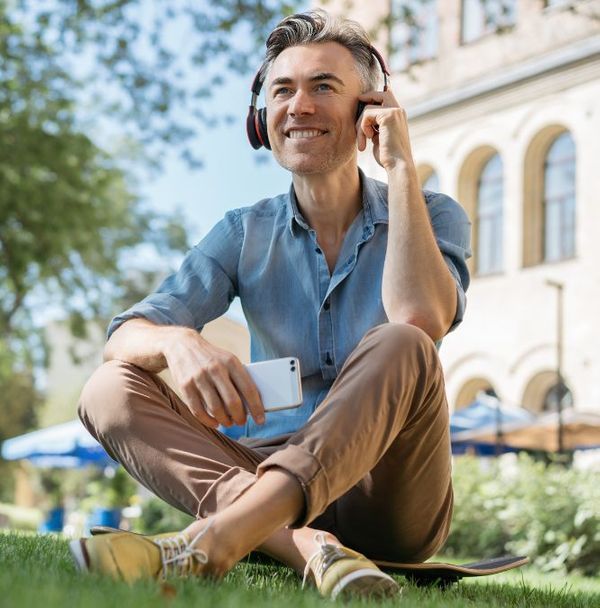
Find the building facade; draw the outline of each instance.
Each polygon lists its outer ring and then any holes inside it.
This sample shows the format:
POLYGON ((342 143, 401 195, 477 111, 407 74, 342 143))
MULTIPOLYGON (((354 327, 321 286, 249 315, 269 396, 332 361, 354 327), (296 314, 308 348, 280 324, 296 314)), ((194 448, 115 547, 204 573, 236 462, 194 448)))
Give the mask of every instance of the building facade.
MULTIPOLYGON (((600 1, 485 0, 372 0, 367 7, 359 2, 350 12, 339 3, 327 3, 326 10, 343 12, 371 29, 391 14, 399 18, 378 29, 376 45, 387 52, 393 72, 392 87, 396 97, 407 110, 414 158, 424 187, 446 193, 458 200, 469 214, 473 227, 472 279, 464 323, 444 340, 440 353, 444 365, 449 402, 454 409, 468 405, 480 390, 497 394, 502 401, 539 411, 556 407, 557 397, 581 410, 600 410, 600 231, 600 1)), ((385 174, 367 150, 360 162, 368 174, 385 180, 385 174)))

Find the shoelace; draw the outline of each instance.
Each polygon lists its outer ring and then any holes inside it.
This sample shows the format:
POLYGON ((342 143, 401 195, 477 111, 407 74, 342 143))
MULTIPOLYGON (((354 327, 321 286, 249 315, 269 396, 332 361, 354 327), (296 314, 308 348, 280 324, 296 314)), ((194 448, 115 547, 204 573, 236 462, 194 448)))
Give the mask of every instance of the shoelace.
POLYGON ((208 562, 208 555, 202 550, 193 547, 201 537, 205 534, 212 524, 211 520, 190 542, 183 533, 176 535, 176 536, 153 540, 159 547, 161 555, 162 567, 162 578, 166 578, 170 576, 187 576, 195 573, 195 569, 196 563, 205 564, 208 562))
POLYGON ((315 564, 315 570, 319 571, 314 571, 315 579, 321 579, 324 573, 332 564, 341 559, 348 558, 348 556, 341 547, 328 543, 323 532, 318 532, 314 538, 315 542, 319 544, 319 548, 307 561, 303 576, 302 588, 304 588, 308 579, 310 572, 313 567, 313 562, 317 562, 318 558, 322 558, 320 563, 315 564))

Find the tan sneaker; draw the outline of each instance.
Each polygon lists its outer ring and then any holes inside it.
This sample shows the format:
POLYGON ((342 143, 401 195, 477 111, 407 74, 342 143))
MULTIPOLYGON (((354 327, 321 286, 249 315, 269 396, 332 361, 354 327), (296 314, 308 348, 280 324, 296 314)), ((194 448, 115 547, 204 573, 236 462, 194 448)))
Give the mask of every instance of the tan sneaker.
POLYGON ((329 599, 358 597, 381 598, 390 597, 400 593, 401 589, 397 582, 390 576, 381 571, 377 566, 363 555, 345 547, 327 543, 324 534, 320 532, 315 535, 315 540, 321 547, 308 559, 304 573, 303 588, 310 575, 321 596, 331 598, 329 599))
POLYGON ((158 535, 151 537, 121 531, 116 533, 105 533, 89 538, 83 538, 69 542, 70 551, 78 568, 82 571, 96 572, 106 574, 114 578, 130 582, 143 578, 167 578, 173 576, 182 576, 199 575, 202 566, 208 562, 207 553, 193 547, 210 527, 210 523, 190 541, 186 535, 180 532, 158 535))

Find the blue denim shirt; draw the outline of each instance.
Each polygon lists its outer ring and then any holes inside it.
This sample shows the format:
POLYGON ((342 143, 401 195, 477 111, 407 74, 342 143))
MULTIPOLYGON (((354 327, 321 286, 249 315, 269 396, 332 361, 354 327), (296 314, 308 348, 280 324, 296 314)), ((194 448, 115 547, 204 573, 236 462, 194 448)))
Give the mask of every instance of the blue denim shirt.
MULTIPOLYGON (((382 277, 388 231, 387 185, 366 177, 361 173, 363 207, 346 234, 334 271, 331 275, 326 260, 317 243, 316 235, 299 212, 293 188, 289 192, 228 213, 186 256, 179 270, 165 279, 155 292, 112 320, 108 332, 109 337, 125 320, 141 316, 155 323, 193 327, 200 331, 206 323, 222 315, 235 297, 239 295, 251 336, 251 360, 257 361, 290 356, 299 357, 302 376, 303 402, 300 408, 267 413, 265 425, 259 426, 249 418, 245 427, 220 428, 231 437, 267 437, 296 430, 302 426, 325 396, 350 353, 370 328, 388 321, 381 299, 382 277)), ((457 308, 452 329, 461 322, 465 308, 465 293, 470 280, 465 260, 470 256, 470 223, 462 208, 447 195, 423 191, 437 243, 456 282, 457 308)))

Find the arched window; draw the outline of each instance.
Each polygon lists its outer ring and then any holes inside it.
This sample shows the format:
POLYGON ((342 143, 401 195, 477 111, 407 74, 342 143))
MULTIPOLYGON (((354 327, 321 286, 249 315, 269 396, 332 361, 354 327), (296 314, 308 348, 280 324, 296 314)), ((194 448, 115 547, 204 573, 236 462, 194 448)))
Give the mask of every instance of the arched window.
POLYGON ((563 383, 561 384, 556 383, 548 390, 544 398, 542 406, 543 411, 557 411, 559 402, 561 403, 561 409, 569 408, 573 406, 573 398, 571 390, 563 383))
POLYGON ((435 192, 439 192, 439 178, 436 172, 432 171, 424 182, 423 181, 422 188, 425 190, 429 190, 435 192))
POLYGON ((498 398, 498 395, 490 381, 482 377, 474 377, 467 381, 460 389, 455 400, 454 411, 467 407, 481 395, 486 395, 498 398))
POLYGON ((477 244, 476 271, 479 275, 500 272, 503 266, 503 170, 501 157, 496 153, 485 164, 480 174, 477 191, 476 218, 477 244))
POLYGON ((569 258, 575 256, 575 145, 569 132, 564 132, 554 140, 548 150, 544 164, 543 207, 543 243, 544 261, 551 262, 569 258))

